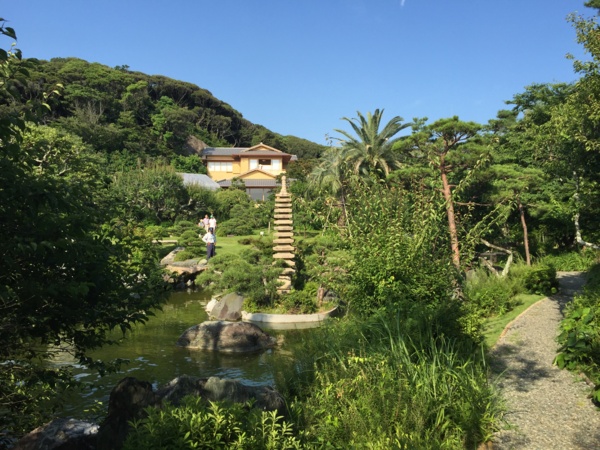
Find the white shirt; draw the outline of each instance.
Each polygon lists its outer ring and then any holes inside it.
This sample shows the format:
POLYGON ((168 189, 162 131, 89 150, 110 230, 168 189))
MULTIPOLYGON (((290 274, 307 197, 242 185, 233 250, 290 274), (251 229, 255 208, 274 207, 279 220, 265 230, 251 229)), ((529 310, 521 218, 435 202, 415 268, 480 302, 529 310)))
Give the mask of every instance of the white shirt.
POLYGON ((203 241, 208 244, 210 243, 214 244, 215 242, 215 236, 211 233, 206 233, 202 238, 203 241))

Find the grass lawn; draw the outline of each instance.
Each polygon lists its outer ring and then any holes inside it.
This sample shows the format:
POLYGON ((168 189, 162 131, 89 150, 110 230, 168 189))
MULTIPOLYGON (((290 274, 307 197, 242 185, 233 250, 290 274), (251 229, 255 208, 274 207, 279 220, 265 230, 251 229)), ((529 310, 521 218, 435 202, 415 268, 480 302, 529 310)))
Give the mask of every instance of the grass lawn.
POLYGON ((492 317, 487 320, 484 326, 484 334, 486 345, 490 348, 496 343, 505 327, 520 314, 532 305, 546 296, 541 295, 526 294, 521 294, 517 296, 517 300, 520 304, 507 313, 501 316, 492 317))
POLYGON ((243 249, 249 247, 246 245, 240 244, 239 241, 246 238, 261 239, 269 239, 265 231, 265 236, 261 237, 259 233, 251 235, 245 236, 233 236, 227 237, 217 236, 216 251, 216 255, 233 254, 237 254, 243 249))

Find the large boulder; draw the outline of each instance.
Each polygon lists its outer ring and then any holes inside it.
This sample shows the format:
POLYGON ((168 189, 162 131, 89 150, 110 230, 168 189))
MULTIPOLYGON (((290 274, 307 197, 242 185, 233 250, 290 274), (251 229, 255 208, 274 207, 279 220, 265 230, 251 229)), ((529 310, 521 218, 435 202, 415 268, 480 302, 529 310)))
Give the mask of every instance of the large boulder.
POLYGON ((143 417, 143 409, 149 406, 153 406, 161 402, 161 398, 154 392, 151 383, 144 381, 140 381, 133 377, 126 377, 119 382, 113 389, 110 395, 107 415, 99 430, 97 448, 105 450, 116 449, 121 447, 130 429, 129 422, 134 419, 143 417))
POLYGON ((47 424, 37 428, 22 438, 13 448, 20 450, 37 450, 41 449, 54 450, 91 450, 96 448, 96 439, 99 425, 74 419, 59 418, 52 421, 47 424))
POLYGON ((236 321, 241 320, 241 314, 244 298, 240 295, 236 293, 230 293, 225 295, 217 301, 208 312, 211 317, 217 320, 236 321))
POLYGON ((274 347, 277 342, 275 338, 266 333, 255 324, 244 322, 208 321, 189 328, 178 338, 177 345, 188 348, 230 353, 234 353, 253 352, 274 347))
POLYGON ((238 380, 222 379, 217 377, 201 378, 184 375, 173 380, 157 391, 157 395, 163 400, 178 405, 185 396, 190 395, 198 396, 210 401, 217 401, 243 403, 252 400, 255 408, 270 411, 275 410, 282 415, 286 414, 284 398, 276 390, 269 386, 256 386, 246 385, 238 380))

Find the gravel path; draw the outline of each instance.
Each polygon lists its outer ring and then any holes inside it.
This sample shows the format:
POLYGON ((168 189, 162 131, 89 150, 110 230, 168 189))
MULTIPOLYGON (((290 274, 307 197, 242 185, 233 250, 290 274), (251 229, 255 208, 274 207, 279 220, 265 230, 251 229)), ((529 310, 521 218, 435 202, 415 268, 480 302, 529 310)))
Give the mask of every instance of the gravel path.
POLYGON ((507 428, 494 435, 493 449, 509 450, 539 449, 543 450, 600 449, 600 413, 587 397, 591 389, 581 378, 568 371, 558 369, 553 363, 557 348, 556 337, 564 306, 571 300, 574 293, 581 289, 584 283, 584 276, 577 272, 559 272, 560 294, 542 300, 534 304, 507 326, 498 342, 491 352, 491 365, 507 407, 507 428))

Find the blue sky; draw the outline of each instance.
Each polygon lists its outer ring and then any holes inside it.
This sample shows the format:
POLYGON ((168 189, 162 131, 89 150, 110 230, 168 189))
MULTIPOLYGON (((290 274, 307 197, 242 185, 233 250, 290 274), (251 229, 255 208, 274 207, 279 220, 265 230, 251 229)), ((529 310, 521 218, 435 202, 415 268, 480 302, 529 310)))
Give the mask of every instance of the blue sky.
POLYGON ((577 77, 565 55, 584 56, 566 16, 570 13, 593 14, 578 0, 161 0, 14 0, 4 3, 1 14, 18 33, 18 46, 26 57, 49 59, 53 57, 76 57, 110 66, 129 65, 131 70, 163 75, 198 85, 241 112, 245 118, 284 135, 291 134, 323 144, 336 128, 348 129, 341 118, 384 108, 384 122, 397 115, 408 121, 414 117, 429 117, 430 121, 455 115, 462 119, 485 123, 507 105, 503 103, 532 83, 575 81, 577 77))

